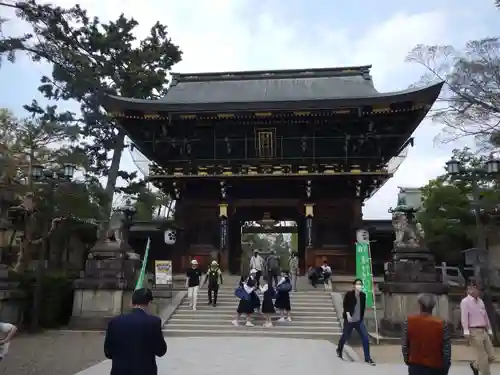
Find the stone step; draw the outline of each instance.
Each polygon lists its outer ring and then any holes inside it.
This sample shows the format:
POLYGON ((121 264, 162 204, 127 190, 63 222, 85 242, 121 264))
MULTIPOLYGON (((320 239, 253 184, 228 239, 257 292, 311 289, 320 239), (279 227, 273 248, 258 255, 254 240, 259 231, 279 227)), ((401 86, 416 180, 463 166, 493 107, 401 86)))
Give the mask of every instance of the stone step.
MULTIPOLYGON (((208 309, 198 309, 194 311, 191 309, 187 309, 177 310, 174 316, 178 314, 182 314, 181 317, 189 316, 193 316, 202 314, 221 315, 234 315, 236 312, 236 308, 222 310, 217 307, 213 310, 217 311, 212 311, 208 309)), ((295 315, 301 317, 312 319, 337 319, 338 315, 333 312, 327 313, 319 313, 312 311, 302 310, 298 311, 292 309, 291 315, 295 315)), ((260 314, 258 311, 256 314, 260 314)), ((279 315, 278 311, 276 315, 279 315)))
MULTIPOLYGON (((290 297, 294 298, 319 299, 327 298, 331 298, 329 292, 325 292, 321 291, 323 292, 314 293, 298 292, 290 293, 290 297)), ((230 296, 235 297, 234 293, 234 289, 228 292, 223 292, 219 290, 219 295, 222 296, 230 296)), ((201 295, 205 294, 205 295, 209 294, 207 289, 200 289, 198 293, 201 295)), ((259 295, 262 295, 262 292, 258 292, 259 295)))
MULTIPOLYGON (((318 314, 325 313, 332 314, 337 313, 333 306, 325 307, 313 307, 306 305, 295 305, 292 303, 291 305, 292 311, 298 311, 313 312, 318 314)), ((233 304, 222 305, 218 305, 215 309, 218 311, 232 311, 237 309, 238 303, 236 300, 233 304)), ((209 310, 214 310, 214 307, 205 303, 198 303, 196 307, 198 311, 209 310)), ((178 311, 187 310, 192 310, 189 306, 189 302, 185 301, 178 307, 178 311)))
MULTIPOLYGON (((326 298, 314 300, 298 299, 291 297, 290 301, 292 304, 315 307, 313 306, 324 307, 332 307, 333 303, 331 299, 326 299, 326 298)), ((239 299, 235 297, 217 297, 217 303, 221 304, 232 303, 238 303, 239 299)), ((203 303, 208 303, 208 296, 198 296, 198 303, 202 302, 203 303)), ((260 295, 259 298, 261 302, 263 299, 260 295)), ((186 296, 185 300, 187 301, 189 300, 186 296)))
MULTIPOLYGON (((235 315, 228 315, 226 316, 215 316, 214 319, 209 319, 200 317, 190 318, 173 318, 168 321, 168 325, 184 324, 201 325, 224 325, 233 320, 235 315)), ((310 327, 325 327, 329 329, 334 328, 340 328, 340 323, 337 321, 333 321, 323 320, 319 321, 315 320, 301 319, 294 316, 292 318, 292 322, 280 323, 275 324, 285 324, 293 326, 302 326, 302 325, 310 327)), ((252 321, 259 323, 264 323, 265 319, 259 316, 254 316, 252 321)), ((277 316, 272 318, 273 322, 277 321, 279 317, 277 316)))
POLYGON ((233 326, 222 329, 207 328, 209 329, 177 328, 164 328, 163 331, 167 337, 209 337, 217 336, 221 337, 228 336, 232 337, 239 336, 270 337, 290 338, 317 339, 330 340, 334 337, 339 337, 342 332, 322 332, 300 331, 290 330, 290 331, 268 328, 260 330, 256 330, 255 327, 247 327, 243 326, 235 327, 233 326))
MULTIPOLYGON (((327 296, 323 296, 314 298, 308 297, 298 297, 293 295, 291 296, 290 297, 291 301, 312 303, 328 302, 332 303, 332 299, 329 295, 327 296)), ((238 300, 237 296, 231 295, 222 295, 218 294, 218 300, 238 300)), ((198 295, 198 300, 203 299, 208 299, 208 294, 206 293, 201 293, 199 294, 198 295)), ((260 294, 258 294, 258 296, 262 301, 263 297, 261 294, 260 294)))
MULTIPOLYGON (((332 301, 321 301, 309 302, 297 301, 293 299, 291 301, 292 307, 307 307, 314 308, 318 307, 325 308, 333 308, 333 304, 332 301)), ((232 299, 217 299, 218 306, 222 306, 238 304, 239 300, 233 297, 232 299)), ((198 298, 197 304, 208 304, 208 298, 198 298)))
MULTIPOLYGON (((317 296, 301 295, 291 294, 290 296, 291 300, 294 300, 302 302, 314 302, 327 301, 331 301, 332 299, 330 295, 325 293, 317 296)), ((234 293, 228 294, 223 294, 219 293, 218 296, 219 299, 237 299, 234 293)), ((202 289, 198 294, 198 298, 208 298, 208 292, 202 289)), ((262 294, 258 293, 259 298, 263 298, 262 294)))
MULTIPOLYGON (((216 308, 212 311, 207 310, 201 311, 200 310, 194 311, 190 310, 178 311, 170 318, 172 319, 176 318, 189 319, 197 318, 204 319, 209 319, 211 318, 216 319, 220 317, 225 318, 230 318, 235 316, 236 310, 234 309, 230 311, 221 311, 216 308)), ((298 319, 305 320, 312 320, 338 322, 339 320, 336 314, 317 314, 313 312, 300 312, 292 311, 292 316, 298 319)), ((276 314, 277 317, 279 314, 276 314)))
MULTIPOLYGON (((241 321, 240 326, 248 329, 261 330, 268 330, 272 329, 279 330, 289 330, 315 332, 340 332, 340 327, 336 327, 324 326, 320 327, 316 326, 298 325, 294 325, 287 323, 278 323, 271 327, 263 327, 262 324, 257 324, 253 327, 246 327, 241 321)), ((205 324, 180 324, 182 323, 169 324, 165 328, 174 329, 225 329, 232 325, 230 320, 225 323, 217 325, 205 324)))
MULTIPOLYGON (((295 295, 308 295, 319 296, 328 295, 329 291, 325 291, 324 289, 316 289, 312 290, 300 290, 296 292, 290 292, 290 294, 295 295)), ((236 288, 236 286, 230 286, 232 287, 227 287, 219 288, 219 293, 229 294, 234 295, 234 292, 236 288)), ((204 287, 199 289, 200 292, 208 290, 207 289, 206 285, 204 287)), ((186 289, 185 285, 182 289, 186 290, 186 289)))

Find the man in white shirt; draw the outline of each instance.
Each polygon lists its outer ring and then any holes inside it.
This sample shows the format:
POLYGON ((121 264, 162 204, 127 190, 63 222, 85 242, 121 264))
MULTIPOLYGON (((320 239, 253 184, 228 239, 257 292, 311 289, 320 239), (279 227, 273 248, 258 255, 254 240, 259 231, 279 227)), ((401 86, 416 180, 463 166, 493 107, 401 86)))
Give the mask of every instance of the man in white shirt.
POLYGON ((187 295, 189 300, 189 307, 191 307, 193 311, 196 309, 198 294, 202 277, 202 273, 198 266, 198 262, 195 258, 191 262, 191 268, 188 269, 186 273, 186 287, 188 291, 187 295))
POLYGON ((260 283, 260 278, 261 278, 264 267, 264 259, 259 255, 259 251, 257 249, 255 250, 254 251, 254 255, 251 257, 250 262, 249 268, 251 269, 255 269, 256 271, 256 279, 257 287, 259 287, 260 283))
POLYGON ((325 291, 332 291, 332 286, 330 276, 331 278, 332 272, 331 267, 329 266, 327 261, 325 260, 323 265, 321 266, 323 275, 324 283, 324 287, 325 291))
POLYGON ((16 333, 17 331, 17 327, 9 323, 6 323, 0 322, 0 361, 2 361, 7 354, 9 348, 10 342, 16 333))

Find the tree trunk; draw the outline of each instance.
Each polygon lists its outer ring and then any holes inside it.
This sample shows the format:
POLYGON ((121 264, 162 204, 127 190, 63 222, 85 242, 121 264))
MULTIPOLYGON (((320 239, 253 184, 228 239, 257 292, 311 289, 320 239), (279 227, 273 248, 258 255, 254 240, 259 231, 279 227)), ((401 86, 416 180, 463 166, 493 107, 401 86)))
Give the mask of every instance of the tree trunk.
POLYGON ((113 155, 109 169, 105 191, 107 202, 104 213, 105 217, 109 219, 111 215, 112 206, 114 194, 118 176, 119 169, 125 143, 125 133, 120 129, 115 139, 115 147, 113 151, 113 155))
POLYGON ((165 218, 168 220, 169 216, 170 217, 173 205, 175 201, 176 200, 170 200, 167 207, 166 212, 165 218))

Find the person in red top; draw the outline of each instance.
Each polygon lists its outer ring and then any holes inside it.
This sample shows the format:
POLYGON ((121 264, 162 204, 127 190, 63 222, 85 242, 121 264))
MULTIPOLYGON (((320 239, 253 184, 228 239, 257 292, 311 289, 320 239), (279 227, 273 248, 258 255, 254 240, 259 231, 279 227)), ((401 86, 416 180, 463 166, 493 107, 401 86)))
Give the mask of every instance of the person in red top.
POLYGON ((442 319, 436 316, 432 315, 433 310, 436 305, 436 297, 431 294, 422 294, 418 296, 418 301, 420 308, 420 313, 408 317, 403 328, 403 340, 402 351, 404 360, 408 367, 408 371, 409 375, 447 375, 451 364, 451 341, 449 331, 446 322, 442 319))

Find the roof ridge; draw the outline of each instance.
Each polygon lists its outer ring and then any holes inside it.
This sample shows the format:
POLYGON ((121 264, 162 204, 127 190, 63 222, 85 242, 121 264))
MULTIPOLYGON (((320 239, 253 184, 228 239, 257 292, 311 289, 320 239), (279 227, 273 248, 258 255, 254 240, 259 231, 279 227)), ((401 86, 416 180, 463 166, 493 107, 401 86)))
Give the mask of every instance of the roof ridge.
POLYGON ((296 78, 327 77, 337 77, 360 76, 371 81, 370 69, 371 65, 364 66, 337 67, 323 68, 303 69, 281 70, 267 70, 245 71, 214 72, 208 73, 171 73, 172 79, 172 85, 182 82, 201 82, 218 81, 241 80, 276 79, 296 78))

